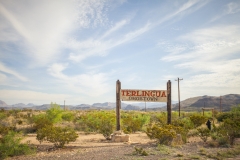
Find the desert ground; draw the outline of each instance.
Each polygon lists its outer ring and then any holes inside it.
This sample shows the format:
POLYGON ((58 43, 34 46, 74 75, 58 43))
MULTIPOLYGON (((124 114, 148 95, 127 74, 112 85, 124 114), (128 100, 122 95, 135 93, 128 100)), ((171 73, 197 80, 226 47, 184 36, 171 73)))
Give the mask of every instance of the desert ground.
MULTIPOLYGON (((54 159, 63 160, 121 160, 145 160, 182 159, 209 159, 207 160, 216 159, 240 160, 240 156, 236 157, 228 158, 222 158, 218 154, 222 152, 223 153, 233 149, 224 147, 223 148, 215 147, 210 147, 208 143, 204 143, 201 139, 197 137, 190 138, 187 143, 180 146, 159 146, 155 140, 150 140, 145 133, 141 132, 130 134, 130 142, 115 143, 105 139, 101 134, 86 134, 78 131, 79 136, 77 140, 74 142, 67 144, 65 148, 59 149, 54 148, 52 143, 44 142, 40 144, 36 139, 36 134, 28 134, 23 141, 29 143, 33 146, 37 148, 37 153, 33 155, 11 157, 7 159, 12 160, 56 160, 54 159), (144 156, 136 152, 136 148, 142 148, 149 155, 144 156)), ((240 145, 240 139, 236 142, 240 145)))

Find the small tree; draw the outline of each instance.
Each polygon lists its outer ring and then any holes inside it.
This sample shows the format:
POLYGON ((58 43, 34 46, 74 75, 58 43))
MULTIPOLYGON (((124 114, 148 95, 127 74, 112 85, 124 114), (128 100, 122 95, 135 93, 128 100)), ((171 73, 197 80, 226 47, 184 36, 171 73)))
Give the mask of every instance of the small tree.
POLYGON ((190 119, 193 123, 195 128, 199 127, 200 126, 207 121, 208 118, 204 116, 195 114, 191 116, 190 115, 190 119))
POLYGON ((40 114, 33 117, 34 126, 34 129, 35 131, 39 129, 43 128, 47 126, 52 126, 53 124, 53 122, 48 118, 46 114, 40 114))
POLYGON ((20 143, 21 139, 22 141, 22 137, 21 133, 17 133, 13 131, 9 131, 7 134, 2 137, 0 144, 0 159, 3 159, 8 157, 9 156, 15 156, 20 155, 31 154, 35 152, 35 150, 30 148, 27 144, 20 143))
POLYGON ((153 139, 157 139, 161 145, 162 144, 168 145, 172 142, 173 138, 175 138, 178 132, 179 134, 182 130, 182 128, 181 127, 177 127, 172 125, 166 125, 160 126, 156 124, 154 124, 152 125, 148 127, 147 126, 147 130, 146 133, 149 138, 153 139))
POLYGON ((234 145, 235 139, 239 137, 240 135, 240 117, 236 117, 232 119, 228 119, 230 118, 224 120, 224 122, 222 126, 223 128, 226 132, 229 138, 230 144, 230 145, 234 145))
POLYGON ((134 132, 133 133, 137 131, 141 131, 144 125, 148 120, 149 122, 150 117, 144 114, 139 114, 135 112, 132 112, 123 114, 121 118, 122 118, 123 129, 125 133, 130 133, 134 132))
POLYGON ((61 107, 55 103, 51 103, 51 108, 46 111, 47 116, 50 120, 51 122, 56 123, 61 121, 62 119, 63 108, 62 110, 61 107))
POLYGON ((68 144, 70 142, 74 142, 78 138, 78 134, 72 129, 68 128, 55 127, 51 126, 47 126, 43 128, 42 128, 37 131, 37 139, 40 143, 44 141, 48 141, 54 143, 54 146, 58 148, 63 148, 65 144, 68 144))
POLYGON ((66 121, 70 121, 69 122, 74 120, 75 116, 74 117, 74 113, 70 112, 63 112, 62 115, 62 119, 66 121))
POLYGON ((207 140, 209 136, 210 138, 211 132, 207 127, 199 127, 201 128, 197 128, 199 138, 200 137, 205 143, 207 140))
POLYGON ((105 113, 107 114, 101 116, 101 119, 99 125, 99 130, 98 132, 102 134, 103 134, 104 137, 108 140, 110 140, 110 136, 113 132, 115 128, 115 116, 113 114, 109 114, 105 113))

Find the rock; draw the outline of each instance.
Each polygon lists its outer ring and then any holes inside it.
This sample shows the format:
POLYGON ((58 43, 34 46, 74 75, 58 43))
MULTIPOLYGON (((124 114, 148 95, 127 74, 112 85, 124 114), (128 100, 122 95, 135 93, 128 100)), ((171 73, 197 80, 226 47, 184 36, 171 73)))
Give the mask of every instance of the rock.
POLYGON ((111 133, 111 138, 112 142, 129 142, 130 140, 130 138, 128 134, 125 134, 121 131, 115 131, 112 135, 111 133))
POLYGON ((182 145, 183 143, 181 134, 177 134, 175 138, 172 140, 171 144, 174 145, 182 145))

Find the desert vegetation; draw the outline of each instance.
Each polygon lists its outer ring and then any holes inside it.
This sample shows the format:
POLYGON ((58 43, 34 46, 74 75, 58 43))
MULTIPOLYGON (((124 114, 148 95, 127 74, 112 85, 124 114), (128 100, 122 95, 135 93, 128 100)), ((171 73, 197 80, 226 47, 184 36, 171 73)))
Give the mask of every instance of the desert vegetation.
MULTIPOLYGON (((172 123, 167 125, 167 116, 166 112, 153 112, 131 111, 121 111, 121 128, 123 132, 127 134, 144 133, 153 143, 149 149, 144 148, 144 146, 134 146, 132 152, 129 156, 145 156, 145 157, 157 155, 168 157, 173 153, 177 153, 174 157, 183 157, 193 159, 209 158, 216 159, 222 159, 239 155, 239 145, 238 138, 240 138, 240 105, 232 107, 230 112, 215 113, 213 118, 211 112, 205 112, 204 116, 199 112, 182 112, 179 118, 177 112, 172 112, 172 123), (186 156, 183 152, 177 150, 180 148, 188 145, 192 138, 199 139, 202 147, 195 153, 186 156), (206 125, 207 119, 212 122, 211 131, 206 125), (217 152, 212 153, 208 152, 209 148, 213 149, 217 152)), ((52 148, 58 149, 67 148, 69 144, 76 141, 82 133, 87 134, 101 134, 104 139, 110 142, 111 134, 116 130, 115 114, 114 110, 104 111, 106 110, 89 110, 85 111, 75 110, 63 110, 59 105, 52 103, 50 108, 45 111, 21 110, 0 110, 0 159, 11 157, 38 153, 37 145, 29 142, 23 144, 22 140, 30 134, 34 134, 40 146, 42 142, 48 142, 52 144, 52 148)))

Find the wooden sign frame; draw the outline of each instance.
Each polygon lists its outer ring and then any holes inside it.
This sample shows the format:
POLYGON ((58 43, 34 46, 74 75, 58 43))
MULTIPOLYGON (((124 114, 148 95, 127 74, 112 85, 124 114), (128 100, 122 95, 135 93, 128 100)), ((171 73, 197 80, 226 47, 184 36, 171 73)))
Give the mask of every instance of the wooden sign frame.
MULTIPOLYGON (((116 82, 116 130, 119 131, 121 130, 120 121, 120 117, 121 101, 121 83, 118 79, 116 82)), ((167 93, 167 124, 171 124, 171 82, 172 81, 168 80, 167 85, 167 91, 166 89, 167 93)), ((155 91, 157 90, 152 90, 155 91)))

